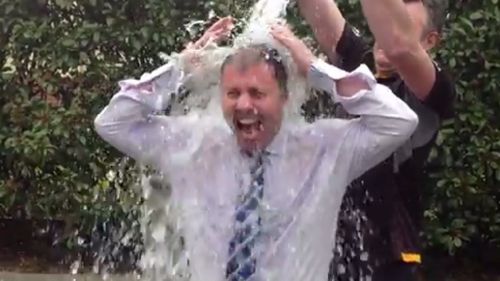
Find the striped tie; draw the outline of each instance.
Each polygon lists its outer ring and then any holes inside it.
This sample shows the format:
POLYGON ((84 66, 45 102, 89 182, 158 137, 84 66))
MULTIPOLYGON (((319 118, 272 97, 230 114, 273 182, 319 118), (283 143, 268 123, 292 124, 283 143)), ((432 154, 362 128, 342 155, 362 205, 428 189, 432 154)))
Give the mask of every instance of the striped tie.
POLYGON ((251 276, 255 273, 256 261, 254 247, 258 236, 260 232, 261 219, 260 217, 259 206, 263 196, 264 172, 262 160, 262 156, 260 156, 251 170, 251 182, 250 187, 237 207, 236 212, 235 232, 233 237, 230 242, 229 249, 229 260, 227 266, 226 275, 228 281, 233 281, 250 280, 251 276))

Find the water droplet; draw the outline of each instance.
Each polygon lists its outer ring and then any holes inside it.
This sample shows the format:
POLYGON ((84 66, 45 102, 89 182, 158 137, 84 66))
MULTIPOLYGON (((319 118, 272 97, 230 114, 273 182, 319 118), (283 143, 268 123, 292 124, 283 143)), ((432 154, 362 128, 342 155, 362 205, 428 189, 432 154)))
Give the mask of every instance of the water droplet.
POLYGON ((83 238, 79 237, 77 239, 77 243, 80 247, 81 246, 85 243, 85 240, 83 238))
POLYGON ((114 181, 116 177, 116 172, 112 170, 110 170, 106 175, 107 179, 110 181, 114 181))
POLYGON ((70 266, 70 271, 72 275, 74 275, 78 274, 79 269, 81 265, 81 262, 78 260, 74 261, 70 266))

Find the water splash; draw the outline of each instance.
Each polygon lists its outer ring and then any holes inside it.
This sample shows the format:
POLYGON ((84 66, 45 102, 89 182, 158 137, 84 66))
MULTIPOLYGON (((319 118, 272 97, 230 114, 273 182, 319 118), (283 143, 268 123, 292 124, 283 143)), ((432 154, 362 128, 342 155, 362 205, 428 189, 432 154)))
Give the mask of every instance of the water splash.
MULTIPOLYGON (((170 111, 170 115, 185 115, 189 116, 206 115, 212 117, 210 122, 224 122, 220 105, 219 81, 220 77, 220 67, 225 57, 236 48, 252 44, 269 44, 278 50, 288 74, 289 99, 285 112, 285 122, 305 122, 301 114, 301 106, 305 101, 307 92, 305 79, 301 77, 288 51, 274 40, 269 32, 270 25, 283 20, 289 0, 260 0, 254 6, 245 29, 234 41, 233 47, 219 47, 213 44, 206 47, 195 61, 186 54, 172 54, 166 58, 177 62, 187 73, 189 77, 183 85, 187 95, 183 95, 183 99, 175 102, 170 111)), ((141 208, 142 216, 140 221, 143 244, 143 254, 139 262, 142 280, 163 281, 177 280, 181 281, 190 279, 189 257, 184 249, 183 235, 179 227, 179 216, 176 209, 170 200, 171 188, 168 184, 168 179, 159 174, 144 173, 141 178, 141 188, 144 202, 141 208)), ((188 160, 190 155, 201 143, 202 137, 205 132, 201 131, 198 137, 194 137, 191 148, 178 157, 188 160)), ((120 237, 127 239, 126 231, 120 237)), ((208 130, 213 126, 202 126, 208 130)))
POLYGON ((220 68, 224 58, 237 48, 253 44, 266 44, 274 47, 281 57, 289 78, 287 87, 290 93, 288 103, 285 109, 285 119, 289 122, 302 122, 301 108, 307 97, 306 80, 301 76, 288 50, 273 39, 269 32, 269 28, 272 24, 284 21, 289 0, 260 0, 254 6, 245 28, 241 34, 235 38, 232 48, 226 47, 219 47, 214 44, 210 44, 203 50, 198 58, 194 61, 187 55, 172 54, 172 56, 163 56, 168 59, 176 59, 181 67, 187 72, 189 77, 184 86, 189 95, 182 101, 174 105, 171 114, 195 114, 199 113, 216 117, 222 118, 220 103, 219 83, 220 77, 220 68))
MULTIPOLYGON (((189 94, 172 106, 171 115, 210 115, 211 121, 224 122, 220 105, 220 91, 219 87, 220 73, 220 67, 225 57, 236 48, 252 44, 267 44, 276 48, 281 56, 289 77, 288 86, 290 90, 288 104, 285 110, 285 122, 302 122, 303 118, 300 113, 300 108, 306 98, 307 93, 305 79, 301 77, 288 51, 274 40, 269 32, 270 25, 283 20, 289 0, 262 0, 257 2, 253 8, 245 29, 234 41, 233 48, 210 45, 203 50, 201 56, 194 62, 190 60, 189 56, 181 56, 174 54, 170 57, 176 59, 181 67, 187 71, 189 78, 184 85, 185 89, 189 94)), ((142 229, 144 240, 145 250, 141 263, 145 279, 157 281, 178 280, 189 280, 190 275, 189 266, 189 258, 184 250, 182 236, 178 226, 176 210, 169 201, 170 193, 170 186, 164 183, 169 181, 160 175, 155 175, 151 177, 143 177, 143 194, 145 201, 143 212, 142 229)), ((202 136, 205 132, 199 132, 200 137, 195 139, 192 150, 188 150, 184 158, 188 160, 191 152, 201 144, 202 136)), ((213 126, 202 126, 208 129, 213 126)))
MULTIPOLYGON (((143 177, 143 194, 145 199, 144 210, 144 216, 142 221, 145 250, 141 263, 146 280, 162 281, 171 280, 189 280, 189 269, 188 258, 183 250, 182 234, 177 226, 175 209, 169 204, 170 186, 164 183, 169 181, 156 174, 154 177, 143 177)), ((231 52, 233 48, 221 48, 214 45, 210 45, 204 49, 200 58, 194 63, 187 57, 178 56, 177 58, 180 64, 188 73, 190 77, 184 86, 189 95, 182 101, 172 107, 171 114, 186 114, 190 115, 203 114, 218 118, 219 122, 224 122, 220 106, 219 91, 220 67, 225 57, 231 52)), ((291 99, 286 111, 288 116, 294 115, 299 118, 299 108, 305 98, 305 80, 298 78, 296 68, 287 51, 278 45, 270 35, 268 30, 270 25, 280 20, 285 13, 288 0, 261 0, 254 7, 246 28, 234 41, 234 49, 249 44, 265 43, 276 47, 283 58, 290 77, 288 88, 295 90, 290 95, 291 99)), ((201 142, 201 138, 195 138, 201 142)), ((197 147, 200 143, 193 145, 197 147)))
POLYGON ((143 207, 143 217, 141 221, 143 237, 144 237, 144 254, 140 263, 144 280, 164 281, 173 280, 183 281, 189 279, 188 257, 183 249, 183 240, 176 221, 179 216, 175 212, 173 205, 168 203, 171 195, 171 187, 167 184, 168 181, 159 174, 142 177, 143 195, 145 199, 145 203, 143 207))
POLYGON ((301 107, 305 102, 308 93, 305 79, 298 73, 298 70, 288 50, 283 46, 273 39, 269 31, 269 27, 273 24, 283 22, 286 15, 286 10, 289 0, 262 0, 257 2, 253 8, 248 24, 242 34, 235 39, 234 46, 239 47, 251 44, 267 44, 274 47, 278 52, 286 69, 289 78, 287 86, 289 90, 289 98, 287 106, 285 109, 285 122, 291 122, 295 123, 303 121, 301 113, 301 107))

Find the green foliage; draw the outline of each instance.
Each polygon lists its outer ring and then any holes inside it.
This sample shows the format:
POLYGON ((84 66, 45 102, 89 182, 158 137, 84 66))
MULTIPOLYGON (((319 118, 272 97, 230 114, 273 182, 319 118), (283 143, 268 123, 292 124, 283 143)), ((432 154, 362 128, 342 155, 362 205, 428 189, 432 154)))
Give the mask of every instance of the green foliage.
MULTIPOLYGON (((183 27, 194 20, 208 20, 211 11, 220 16, 231 14, 239 19, 245 15, 253 1, 217 0, 207 1, 153 0, 138 1, 134 0, 36 0, 0 0, 0 107, 0 217, 63 219, 82 233, 90 233, 96 223, 113 218, 117 220, 135 212, 140 199, 134 190, 134 168, 95 134, 92 121, 116 90, 116 82, 125 77, 135 77, 160 65, 159 53, 178 51, 206 25, 195 25, 191 33, 183 27)), ((500 229, 499 192, 496 188, 500 180, 500 133, 498 128, 500 104, 500 56, 497 50, 500 43, 500 33, 494 28, 500 24, 500 14, 497 0, 473 1, 454 1, 448 22, 449 31, 436 58, 454 75, 458 87, 457 118, 443 128, 434 154, 432 178, 429 182, 426 239, 429 245, 453 252, 476 243, 499 245, 500 229)), ((348 20, 370 37, 356 0, 338 0, 348 20)), ((311 35, 301 20, 291 15, 300 34, 311 35)))
POLYGON ((441 49, 437 54, 438 59, 447 66, 455 79, 458 92, 458 98, 456 104, 456 117, 453 123, 446 124, 441 132, 435 153, 434 164, 438 165, 438 170, 432 172, 433 179, 429 185, 429 206, 426 215, 427 220, 426 237, 430 246, 438 246, 446 249, 451 253, 473 245, 489 245, 492 251, 500 246, 500 192, 498 188, 500 183, 500 116, 498 112, 500 108, 500 55, 497 50, 500 43, 500 34, 496 28, 500 22, 500 7, 497 0, 485 1, 457 1, 452 4, 447 33, 441 49))

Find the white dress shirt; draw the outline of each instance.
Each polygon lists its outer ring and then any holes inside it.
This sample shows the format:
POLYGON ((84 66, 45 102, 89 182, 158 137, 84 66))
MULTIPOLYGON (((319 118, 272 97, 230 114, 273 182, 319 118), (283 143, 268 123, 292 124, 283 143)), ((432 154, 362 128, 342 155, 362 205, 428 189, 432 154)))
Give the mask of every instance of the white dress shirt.
MULTIPOLYGON (((353 120, 325 119, 309 124, 296 125, 284 123, 280 131, 267 149, 270 154, 265 162, 264 191, 262 206, 262 234, 257 253, 257 268, 254 280, 289 281, 326 280, 334 242, 337 215, 346 186, 355 178, 387 157, 412 134, 418 122, 416 114, 386 87, 377 83, 367 67, 363 65, 350 74, 318 60, 311 66, 308 81, 312 87, 327 91, 350 113, 361 117, 353 120), (351 75, 357 75, 369 83, 371 90, 362 90, 349 98, 336 94, 335 80, 351 75)), ((95 120, 96 130, 102 138, 124 153, 143 163, 151 164, 167 175, 173 188, 172 199, 180 211, 179 228, 184 234, 192 281, 225 281, 229 242, 233 235, 234 215, 241 189, 249 185, 249 160, 239 152, 235 137, 227 124, 203 115, 181 116, 161 116, 153 114, 168 104, 170 93, 175 92, 183 73, 170 63, 137 80, 120 81, 121 89, 95 120)))

